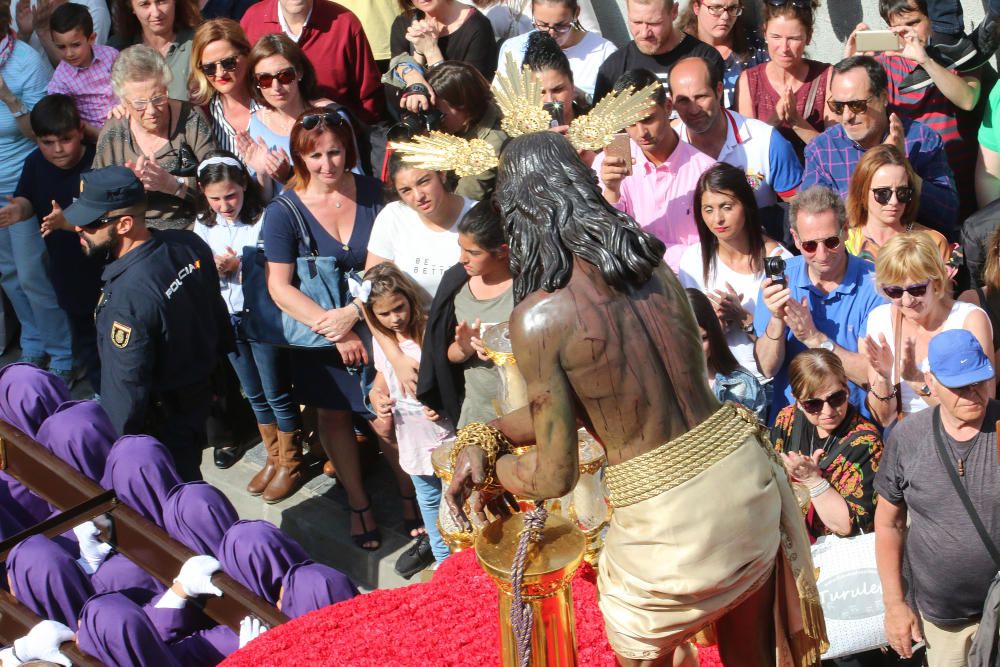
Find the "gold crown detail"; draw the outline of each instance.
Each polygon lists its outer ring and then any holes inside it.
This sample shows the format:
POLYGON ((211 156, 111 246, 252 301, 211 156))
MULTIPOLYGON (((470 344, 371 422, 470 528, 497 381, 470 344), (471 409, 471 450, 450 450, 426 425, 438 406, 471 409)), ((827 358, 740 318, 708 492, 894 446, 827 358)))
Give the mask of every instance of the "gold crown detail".
POLYGON ((417 135, 409 142, 393 142, 389 145, 395 153, 400 155, 403 162, 414 165, 419 168, 437 171, 453 170, 459 177, 472 176, 497 168, 498 164, 498 154, 489 143, 481 139, 466 140, 450 134, 435 131, 425 135, 417 135))

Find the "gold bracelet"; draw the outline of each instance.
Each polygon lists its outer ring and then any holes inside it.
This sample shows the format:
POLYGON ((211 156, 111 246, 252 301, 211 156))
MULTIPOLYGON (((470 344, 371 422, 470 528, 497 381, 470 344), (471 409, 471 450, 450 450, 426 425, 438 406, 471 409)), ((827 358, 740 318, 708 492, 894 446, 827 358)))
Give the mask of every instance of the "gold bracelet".
POLYGON ((455 443, 450 453, 451 468, 454 473, 458 457, 465 448, 472 446, 478 447, 483 450, 487 458, 487 463, 484 470, 485 476, 483 481, 475 486, 476 490, 480 490, 499 485, 496 475, 496 460, 511 449, 512 443, 500 430, 487 424, 475 422, 467 425, 458 431, 455 443))

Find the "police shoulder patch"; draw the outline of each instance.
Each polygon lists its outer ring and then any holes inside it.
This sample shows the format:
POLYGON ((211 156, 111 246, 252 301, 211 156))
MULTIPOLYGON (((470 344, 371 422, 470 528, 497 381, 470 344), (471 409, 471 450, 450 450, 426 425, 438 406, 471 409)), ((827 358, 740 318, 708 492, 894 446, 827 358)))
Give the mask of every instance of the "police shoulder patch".
POLYGON ((117 321, 114 321, 112 326, 111 337, 112 343, 119 348, 125 348, 129 343, 132 331, 132 328, 117 321))

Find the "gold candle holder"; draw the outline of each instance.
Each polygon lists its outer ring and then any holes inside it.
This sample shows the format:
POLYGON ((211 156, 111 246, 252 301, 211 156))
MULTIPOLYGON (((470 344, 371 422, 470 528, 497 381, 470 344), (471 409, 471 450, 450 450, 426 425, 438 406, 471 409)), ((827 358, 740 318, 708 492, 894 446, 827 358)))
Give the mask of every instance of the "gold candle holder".
MULTIPOLYGON (((539 542, 530 544, 521 589, 522 599, 531 606, 533 613, 531 640, 533 667, 573 667, 578 664, 573 610, 571 581, 584 556, 586 541, 582 532, 569 520, 559 515, 550 514, 539 542)), ((518 658, 511 618, 513 595, 511 569, 523 526, 523 515, 515 514, 509 517, 495 521, 481 530, 475 540, 477 560, 498 587, 501 652, 501 666, 516 667, 518 658)))
MULTIPOLYGON (((454 519, 446 502, 442 501, 439 506, 437 525, 442 538, 453 554, 473 546, 474 532, 463 530, 454 519)), ((453 437, 446 440, 432 452, 431 457, 435 475, 442 480, 442 485, 446 490, 452 479, 452 472, 450 460, 450 453, 455 441, 453 437)), ((470 515, 467 501, 465 507, 466 514, 470 515)))

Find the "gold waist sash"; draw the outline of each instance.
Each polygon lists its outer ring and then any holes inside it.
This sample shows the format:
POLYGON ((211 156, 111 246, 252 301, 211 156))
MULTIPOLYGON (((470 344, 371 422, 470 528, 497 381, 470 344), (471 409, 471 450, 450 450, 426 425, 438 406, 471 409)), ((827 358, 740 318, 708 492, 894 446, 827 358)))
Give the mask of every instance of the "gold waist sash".
POLYGON ((726 403, 706 420, 686 433, 650 451, 618 464, 608 466, 605 475, 611 502, 614 507, 623 507, 641 502, 673 488, 695 477, 731 454, 743 444, 749 436, 759 432, 760 426, 751 412, 732 403, 726 403))

